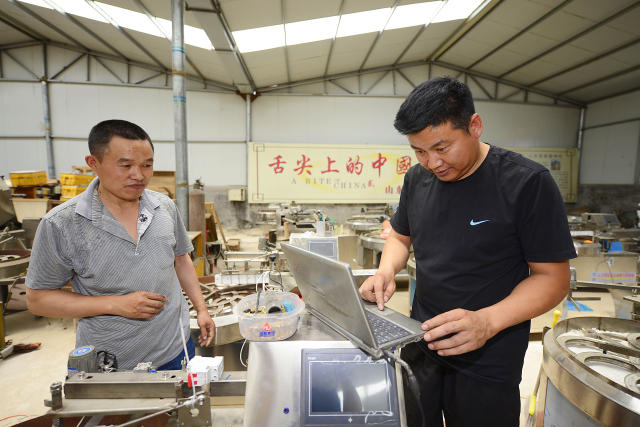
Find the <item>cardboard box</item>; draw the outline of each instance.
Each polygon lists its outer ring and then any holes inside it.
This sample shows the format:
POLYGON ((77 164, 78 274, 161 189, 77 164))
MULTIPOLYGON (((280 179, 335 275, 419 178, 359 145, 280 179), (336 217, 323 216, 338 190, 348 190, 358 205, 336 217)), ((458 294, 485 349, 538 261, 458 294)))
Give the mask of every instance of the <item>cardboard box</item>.
POLYGON ((85 186, 89 185, 91 181, 95 178, 95 175, 72 174, 68 173, 64 174, 60 173, 60 184, 63 186, 74 186, 81 185, 85 186))
POLYGON ((228 189, 228 201, 236 201, 240 202, 242 201, 246 201, 246 192, 244 187, 239 187, 241 188, 236 188, 228 189))
POLYGON ((19 186, 32 186, 47 185, 47 176, 45 171, 15 171, 9 173, 12 186, 16 187, 19 186))
POLYGON ((24 218, 38 219, 43 217, 47 212, 49 203, 49 199, 37 198, 13 198, 12 201, 15 214, 18 222, 22 223, 24 218))
POLYGON ((74 197, 80 194, 86 190, 87 186, 79 185, 63 185, 61 188, 61 197, 70 198, 74 197))
POLYGON ((175 176, 175 171, 154 171, 151 179, 147 187, 147 189, 159 192, 167 195, 171 198, 175 198, 176 181, 175 176))

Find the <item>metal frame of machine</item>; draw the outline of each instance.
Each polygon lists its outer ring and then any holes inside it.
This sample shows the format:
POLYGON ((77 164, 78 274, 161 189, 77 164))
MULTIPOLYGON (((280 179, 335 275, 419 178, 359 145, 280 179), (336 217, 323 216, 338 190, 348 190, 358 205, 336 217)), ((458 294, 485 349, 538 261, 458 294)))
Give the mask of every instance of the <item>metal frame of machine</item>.
MULTIPOLYGON (((543 361, 544 378, 541 382, 541 391, 538 402, 546 402, 548 380, 573 405, 599 423, 606 426, 636 426, 640 424, 640 390, 638 386, 640 379, 640 362, 640 350, 637 346, 637 338, 640 331, 640 324, 629 320, 595 317, 581 317, 561 321, 544 336, 543 361), (606 362, 618 366, 626 366, 635 382, 631 387, 622 385, 600 374, 589 366, 589 360, 605 361, 607 357, 606 362), (572 340, 593 348, 593 352, 575 354, 568 346, 572 340), (606 331, 596 332, 596 336, 580 336, 580 331, 606 331), (616 338, 612 339, 607 336, 627 337, 623 340, 616 338)), ((537 425, 541 425, 545 408, 537 407, 538 421, 537 425)))

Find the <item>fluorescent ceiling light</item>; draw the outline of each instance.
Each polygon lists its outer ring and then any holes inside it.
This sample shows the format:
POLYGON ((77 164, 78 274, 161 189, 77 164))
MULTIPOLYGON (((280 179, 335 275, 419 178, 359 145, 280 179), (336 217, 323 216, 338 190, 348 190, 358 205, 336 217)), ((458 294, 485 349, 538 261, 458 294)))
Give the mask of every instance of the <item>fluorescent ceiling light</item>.
MULTIPOLYGON (((281 47, 330 39, 334 37, 344 37, 375 32, 468 18, 485 0, 450 0, 446 1, 429 1, 400 6, 394 8, 385 8, 290 23, 250 29, 232 32, 239 50, 244 53, 281 47)), ((23 2, 50 9, 58 9, 67 13, 107 23, 107 16, 119 26, 159 37, 172 34, 171 21, 159 18, 153 18, 163 31, 157 28, 145 14, 95 1, 85 0, 19 0, 23 2), (102 15, 87 3, 92 3, 98 9, 103 11, 106 16, 102 15)), ((184 30, 185 44, 207 49, 214 49, 204 30, 185 25, 184 30)))
POLYGON ((101 15, 84 0, 44 0, 43 3, 50 6, 59 11, 86 18, 103 22, 107 22, 101 15))
POLYGON ((432 1, 416 3, 396 7, 395 9, 385 8, 329 17, 243 30, 233 32, 234 38, 240 51, 245 53, 285 46, 331 39, 335 36, 338 38, 387 30, 417 26, 427 25, 433 22, 441 22, 468 18, 484 0, 449 0, 445 1, 432 1))
POLYGON ((343 37, 374 32, 382 30, 390 15, 392 8, 382 8, 384 9, 379 9, 342 15, 338 30, 337 37, 343 37))
MULTIPOLYGON (((145 14, 99 2, 88 2, 95 5, 98 9, 103 11, 108 16, 103 16, 85 0, 18 0, 22 2, 49 9, 56 9, 72 15, 107 23, 109 18, 120 27, 129 29, 151 35, 164 38, 164 34, 157 28, 145 14)), ((184 25, 184 42, 189 45, 211 50, 213 47, 204 30, 192 26, 184 25)), ((170 35, 172 31, 172 25, 171 21, 164 19, 155 17, 154 19, 166 34, 170 35)))
POLYGON ((271 26, 232 32, 239 50, 242 52, 249 52, 274 48, 284 46, 285 42, 283 24, 271 26))
POLYGON ((431 2, 411 4, 397 7, 394 12, 385 29, 386 30, 411 27, 414 26, 424 25, 430 23, 433 17, 441 8, 444 3, 443 1, 433 1, 431 2))
MULTIPOLYGON (((119 26, 125 28, 133 29, 137 31, 159 37, 165 37, 162 33, 145 14, 122 8, 99 2, 94 2, 95 5, 106 14, 106 17, 110 19, 119 26)), ((168 34, 172 34, 170 30, 168 34)))
POLYGON ((339 21, 339 16, 328 17, 285 24, 286 34, 286 41, 287 45, 293 45, 316 41, 330 39, 332 39, 336 33, 337 26, 339 21))
POLYGON ((448 0, 447 2, 432 22, 435 23, 469 18, 471 14, 484 0, 448 0))

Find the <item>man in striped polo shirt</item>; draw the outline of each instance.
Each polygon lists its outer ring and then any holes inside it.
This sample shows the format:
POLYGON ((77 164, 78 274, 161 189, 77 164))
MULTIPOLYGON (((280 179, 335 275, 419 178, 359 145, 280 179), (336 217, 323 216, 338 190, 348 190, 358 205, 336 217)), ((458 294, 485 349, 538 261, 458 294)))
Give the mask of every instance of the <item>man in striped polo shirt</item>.
POLYGON ((195 306, 200 333, 199 342, 203 347, 211 344, 215 331, 215 325, 208 312, 189 253, 193 248, 174 202, 165 195, 145 189, 152 175, 154 151, 149 135, 139 126, 123 120, 106 120, 94 126, 89 135, 89 154, 85 160, 97 176, 83 193, 50 211, 41 221, 35 237, 27 278, 27 302, 30 312, 42 316, 79 318, 75 346, 92 345, 99 351, 104 350, 116 356, 119 369, 132 369, 140 362, 151 362, 160 369, 180 369, 180 363, 184 356, 182 332, 187 339, 186 347, 191 358, 195 352, 195 345, 190 337, 189 312, 181 287, 195 306), (60 289, 70 280, 74 293, 60 289))

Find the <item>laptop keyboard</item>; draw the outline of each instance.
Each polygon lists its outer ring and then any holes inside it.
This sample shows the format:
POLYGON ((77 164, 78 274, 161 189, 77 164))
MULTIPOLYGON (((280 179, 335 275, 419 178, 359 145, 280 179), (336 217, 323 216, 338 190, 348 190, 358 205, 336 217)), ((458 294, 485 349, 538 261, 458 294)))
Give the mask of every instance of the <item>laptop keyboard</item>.
POLYGON ((365 310, 366 315, 378 345, 380 345, 401 338, 410 334, 409 331, 367 310, 365 310))

